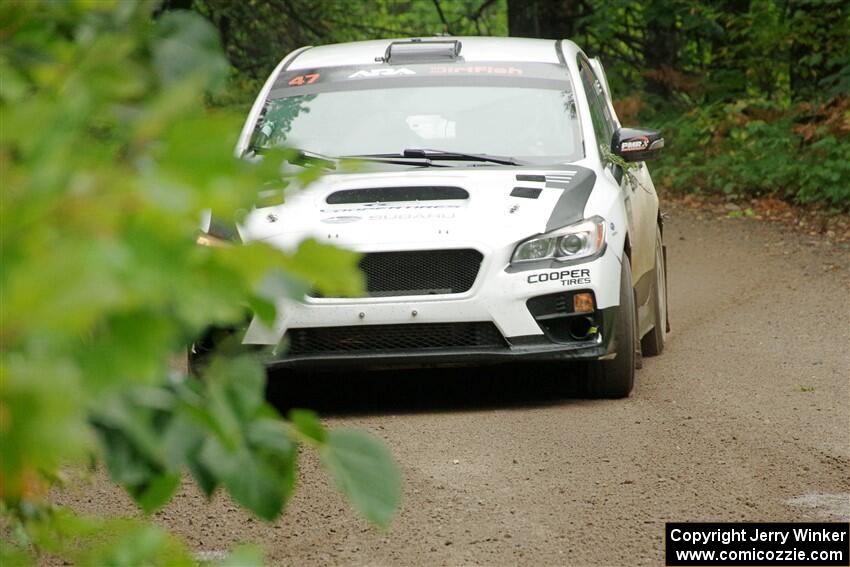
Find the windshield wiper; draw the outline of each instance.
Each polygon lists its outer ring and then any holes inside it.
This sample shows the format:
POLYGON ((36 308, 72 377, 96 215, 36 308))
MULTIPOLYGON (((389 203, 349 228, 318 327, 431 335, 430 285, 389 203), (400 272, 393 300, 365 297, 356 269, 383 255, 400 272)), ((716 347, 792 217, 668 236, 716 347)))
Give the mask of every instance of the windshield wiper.
MULTIPOLYGON (((295 156, 286 160, 292 163, 302 166, 318 166, 327 169, 336 170, 341 160, 346 159, 353 159, 367 161, 372 161, 397 165, 407 165, 419 167, 433 166, 434 167, 445 167, 445 166, 434 164, 427 158, 423 161, 419 160, 405 159, 401 156, 395 154, 386 156, 344 156, 338 157, 330 156, 309 150, 305 150, 300 148, 288 148, 289 150, 297 152, 295 156)), ((268 148, 253 146, 249 146, 248 151, 258 156, 265 152, 270 150, 268 148)))
POLYGON ((449 151, 430 149, 405 149, 402 153, 398 154, 389 153, 381 154, 371 154, 359 156, 351 156, 349 157, 368 158, 411 158, 433 160, 462 161, 469 161, 493 163, 501 165, 507 165, 520 166, 525 164, 511 157, 449 151))
MULTIPOLYGON (((280 148, 295 153, 285 161, 304 167, 309 166, 315 166, 331 170, 337 170, 338 158, 299 148, 280 148)), ((247 151, 252 153, 257 156, 274 149, 251 145, 247 151)))
POLYGON ((370 162, 397 165, 406 165, 420 167, 447 167, 449 166, 433 163, 431 159, 418 157, 410 158, 401 154, 365 154, 363 155, 350 155, 340 156, 339 159, 370 162))

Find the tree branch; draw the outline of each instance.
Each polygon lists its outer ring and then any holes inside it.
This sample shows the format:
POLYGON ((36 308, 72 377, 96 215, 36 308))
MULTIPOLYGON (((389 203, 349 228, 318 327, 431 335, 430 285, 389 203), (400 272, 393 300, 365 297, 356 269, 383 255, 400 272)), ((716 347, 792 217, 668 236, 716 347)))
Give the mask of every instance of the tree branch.
POLYGON ((324 17, 324 19, 327 23, 350 27, 356 29, 362 30, 366 32, 377 32, 400 36, 409 36, 413 37, 423 35, 422 30, 390 28, 379 26, 374 26, 363 24, 358 24, 343 20, 336 19, 328 17, 324 17))
POLYGON ((292 4, 291 0, 282 0, 284 6, 286 11, 293 20, 313 34, 317 38, 324 38, 325 32, 319 30, 306 20, 298 13, 298 9, 292 4))
POLYGON ((632 53, 627 53, 620 49, 616 51, 607 49, 604 47, 614 47, 617 45, 610 42, 603 42, 599 36, 590 30, 586 30, 585 33, 590 37, 594 38, 598 44, 600 51, 606 55, 617 59, 634 67, 639 71, 643 66, 643 61, 636 59, 632 53))
POLYGON ((485 0, 478 8, 478 9, 469 16, 470 19, 477 23, 482 16, 484 11, 488 9, 492 5, 494 4, 496 0, 485 0))
POLYGON ((450 34, 451 34, 450 26, 447 20, 440 4, 440 0, 433 0, 433 3, 437 11, 439 17, 444 27, 444 32, 450 34))

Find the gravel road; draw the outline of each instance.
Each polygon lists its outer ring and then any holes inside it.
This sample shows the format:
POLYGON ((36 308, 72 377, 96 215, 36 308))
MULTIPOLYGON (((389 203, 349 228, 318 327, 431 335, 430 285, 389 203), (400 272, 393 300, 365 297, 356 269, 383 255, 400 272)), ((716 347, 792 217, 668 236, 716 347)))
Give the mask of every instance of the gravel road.
MULTIPOLYGON (((323 377, 278 396, 285 405, 318 407, 329 426, 364 426, 384 438, 403 469, 406 481, 403 508, 389 531, 373 530, 355 516, 331 488, 309 455, 302 460, 302 483, 285 517, 272 525, 252 520, 222 495, 208 505, 189 482, 156 519, 180 535, 204 557, 215 558, 237 542, 252 541, 264 544, 270 563, 293 565, 661 565, 665 521, 783 521, 828 519, 850 521, 850 338, 847 251, 770 223, 672 207, 665 234, 668 247, 671 332, 664 355, 644 361, 631 399, 615 401, 565 400, 553 382, 570 378, 540 367, 503 367, 323 377)), ((85 512, 124 514, 134 510, 127 498, 100 476, 67 489, 57 500, 85 512)))

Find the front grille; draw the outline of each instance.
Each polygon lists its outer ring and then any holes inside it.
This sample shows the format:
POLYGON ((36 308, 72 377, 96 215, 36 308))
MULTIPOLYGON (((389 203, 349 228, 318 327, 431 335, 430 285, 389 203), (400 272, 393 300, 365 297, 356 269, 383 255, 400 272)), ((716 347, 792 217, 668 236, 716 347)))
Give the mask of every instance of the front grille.
MULTIPOLYGON (((464 293, 471 288, 477 276, 483 256, 479 251, 472 249, 449 249, 445 250, 431 250, 376 252, 366 253, 358 265, 365 275, 366 283, 366 297, 383 297, 464 293)), ((318 293, 312 292, 312 297, 321 297, 318 293)))
POLYGON ((492 322, 472 322, 470 323, 439 323, 384 325, 369 325, 291 329, 285 334, 289 344, 288 355, 335 354, 373 352, 426 351, 430 349, 470 349, 505 348, 508 344, 492 322))

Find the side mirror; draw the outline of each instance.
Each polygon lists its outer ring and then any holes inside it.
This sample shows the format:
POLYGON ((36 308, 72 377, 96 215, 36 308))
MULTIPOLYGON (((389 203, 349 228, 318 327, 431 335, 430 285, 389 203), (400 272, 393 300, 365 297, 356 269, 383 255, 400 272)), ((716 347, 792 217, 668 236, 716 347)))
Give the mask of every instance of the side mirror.
POLYGON ((613 154, 618 156, 628 162, 637 162, 655 158, 664 146, 664 139, 659 131, 646 129, 626 128, 620 128, 612 135, 611 150, 613 154))

